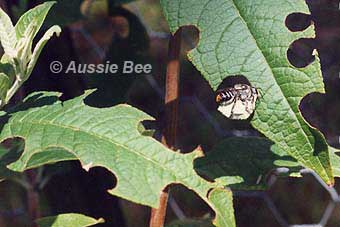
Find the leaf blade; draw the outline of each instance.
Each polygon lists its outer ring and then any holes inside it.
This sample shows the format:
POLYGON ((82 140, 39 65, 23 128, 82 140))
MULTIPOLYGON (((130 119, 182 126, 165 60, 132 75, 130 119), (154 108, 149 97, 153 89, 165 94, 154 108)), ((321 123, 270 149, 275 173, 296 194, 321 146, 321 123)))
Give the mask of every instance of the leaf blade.
POLYGON ((41 53, 43 49, 47 43, 52 37, 55 33, 58 37, 59 36, 61 32, 61 28, 59 26, 55 25, 50 28, 39 41, 34 49, 32 56, 29 63, 27 67, 26 77, 28 78, 31 74, 41 53))
POLYGON ((24 37, 25 31, 29 28, 30 24, 34 24, 35 26, 34 25, 35 28, 33 33, 33 37, 35 37, 44 22, 45 19, 48 13, 51 8, 56 2, 54 1, 50 1, 42 4, 28 11, 23 15, 20 18, 15 26, 15 29, 17 40, 19 40, 24 37))
POLYGON ((14 54, 14 48, 17 40, 15 34, 15 30, 11 20, 7 14, 0 8, 0 38, 1 44, 4 49, 5 53, 10 56, 13 56, 14 54))
MULTIPOLYGON (((201 152, 197 151, 187 154, 173 152, 151 137, 145 136, 140 131, 140 123, 145 120, 153 120, 150 116, 128 105, 120 105, 110 108, 99 109, 86 106, 83 100, 89 95, 89 91, 87 94, 62 103, 55 100, 55 93, 40 93, 33 95, 25 100, 34 108, 27 108, 28 104, 24 102, 21 106, 14 109, 1 118, 3 129, 0 134, 0 141, 14 137, 19 137, 25 139, 25 148, 20 158, 7 167, 20 172, 29 168, 55 161, 79 159, 84 169, 89 169, 96 166, 103 167, 115 174, 117 178, 117 186, 108 191, 112 194, 134 202, 153 207, 157 207, 159 203, 159 194, 168 184, 181 184, 194 191, 214 209, 214 205, 207 196, 211 188, 220 187, 217 183, 212 183, 200 177, 193 168, 195 159, 202 156, 201 152), (62 153, 56 153, 53 157, 52 152, 67 152, 73 155, 66 155, 62 153), (42 97, 45 107, 39 104, 43 101, 33 97, 42 97)), ((215 209, 217 215, 224 211, 215 209)), ((233 219, 233 215, 229 218, 233 219)))
POLYGON ((226 77, 236 75, 244 75, 252 85, 258 88, 263 94, 257 105, 251 124, 255 128, 299 161, 303 166, 315 170, 327 184, 334 184, 333 175, 329 155, 328 146, 322 134, 306 122, 299 110, 299 105, 302 98, 309 93, 316 92, 324 93, 324 89, 319 60, 317 56, 315 61, 306 68, 294 68, 287 59, 286 53, 291 43, 300 38, 311 38, 315 36, 314 30, 312 26, 303 32, 292 33, 285 27, 285 20, 288 15, 295 12, 309 13, 307 6, 304 1, 274 1, 218 0, 201 0, 197 1, 191 0, 160 0, 171 31, 175 32, 180 26, 195 25, 200 30, 200 39, 196 48, 189 52, 188 57, 215 90, 226 77))
POLYGON ((67 226, 78 227, 87 227, 102 223, 104 223, 104 219, 99 219, 97 220, 86 216, 81 214, 71 213, 67 214, 62 214, 55 216, 47 217, 39 219, 35 222, 37 223, 39 227, 63 227, 67 226))

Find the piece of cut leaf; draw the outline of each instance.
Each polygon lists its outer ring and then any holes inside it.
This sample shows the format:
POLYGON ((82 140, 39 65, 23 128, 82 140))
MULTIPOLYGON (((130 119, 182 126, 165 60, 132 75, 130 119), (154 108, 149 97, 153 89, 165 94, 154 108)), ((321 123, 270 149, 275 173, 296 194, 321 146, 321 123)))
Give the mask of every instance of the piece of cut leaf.
POLYGON ((294 68, 287 59, 287 52, 290 45, 296 40, 303 38, 313 38, 315 34, 313 25, 303 32, 290 32, 285 25, 286 18, 289 14, 297 12, 306 14, 310 13, 304 0, 290 1, 259 0, 160 0, 171 31, 175 33, 180 26, 192 25, 197 27, 200 32, 200 37, 197 47, 188 53, 188 57, 207 80, 215 91, 226 77, 241 75, 245 76, 253 86, 259 89, 262 97, 258 100, 254 116, 251 121, 252 126, 263 134, 293 157, 298 160, 300 164, 317 172, 327 184, 334 184, 333 175, 329 157, 329 149, 324 137, 321 133, 306 122, 299 110, 300 101, 305 96, 313 92, 324 93, 324 86, 321 74, 319 59, 315 55, 315 61, 305 68, 294 68))
POLYGON ((39 227, 87 227, 102 223, 104 223, 104 219, 99 219, 97 220, 93 218, 85 216, 85 215, 73 213, 69 213, 71 214, 62 214, 55 216, 47 217, 39 219, 35 222, 37 223, 39 227))
MULTIPOLYGON (((225 216, 226 212, 218 200, 209 200, 208 195, 210 190, 220 186, 219 184, 210 182, 198 176, 193 167, 195 158, 202 156, 200 151, 184 154, 173 152, 151 137, 145 136, 140 131, 141 122, 147 120, 153 120, 150 116, 128 105, 119 105, 114 107, 98 109, 85 105, 83 99, 89 95, 88 91, 85 95, 76 98, 62 103, 58 100, 58 96, 54 93, 35 93, 30 96, 20 105, 2 114, 0 118, 3 127, 0 136, 0 141, 10 138, 19 137, 25 139, 25 148, 20 158, 8 166, 11 170, 20 171, 48 163, 63 160, 72 160, 76 158, 80 160, 84 169, 88 170, 93 167, 99 166, 105 168, 117 176, 117 186, 108 192, 117 196, 145 205, 157 207, 159 203, 159 194, 168 184, 181 184, 194 191, 208 204, 215 210, 216 216, 221 217, 225 216)), ((228 213, 230 221, 234 218, 233 213, 228 213)), ((228 199, 228 204, 233 204, 231 195, 228 199)), ((221 225, 221 227, 232 227, 235 225, 221 225)), ((226 193, 232 194, 226 189, 226 193)))

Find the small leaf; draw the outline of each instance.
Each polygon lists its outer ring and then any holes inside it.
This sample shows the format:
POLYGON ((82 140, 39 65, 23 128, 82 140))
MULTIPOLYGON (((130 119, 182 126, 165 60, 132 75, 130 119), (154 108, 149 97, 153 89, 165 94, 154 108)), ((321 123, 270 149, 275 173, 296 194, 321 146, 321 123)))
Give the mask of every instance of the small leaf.
POLYGON ((22 16, 21 16, 19 20, 15 26, 16 35, 17 39, 18 40, 24 37, 24 36, 27 31, 26 30, 30 27, 30 23, 36 25, 34 26, 33 37, 35 37, 42 25, 48 13, 51 8, 56 2, 54 1, 49 1, 51 2, 46 2, 28 11, 22 16))
POLYGON ((35 35, 34 33, 36 29, 36 25, 33 21, 26 30, 23 37, 19 39, 19 40, 16 47, 17 54, 16 58, 20 64, 20 74, 18 74, 21 78, 23 81, 25 77, 25 75, 24 71, 27 67, 27 65, 31 58, 32 52, 32 48, 34 36, 35 35))
POLYGON ((17 40, 15 34, 15 30, 10 18, 9 17, 0 7, 0 38, 1 44, 6 54, 7 54, 10 56, 14 56, 15 52, 14 48, 17 40))
POLYGON ((39 41, 34 49, 32 56, 27 68, 26 77, 27 78, 30 76, 33 70, 40 55, 42 50, 50 38, 55 34, 58 36, 59 36, 61 32, 61 28, 60 27, 55 25, 49 29, 39 41))
MULTIPOLYGON (((8 166, 11 170, 22 171, 40 165, 62 160, 72 160, 76 158, 81 161, 83 168, 89 169, 93 167, 100 166, 115 174, 117 178, 117 186, 108 192, 114 195, 145 205, 155 207, 159 206, 159 193, 170 184, 181 184, 194 191, 208 204, 213 208, 217 216, 226 215, 221 205, 216 204, 207 197, 210 190, 221 185, 210 182, 198 176, 193 167, 195 158, 202 156, 201 152, 197 151, 187 154, 173 152, 151 137, 141 134, 141 122, 153 120, 150 116, 128 105, 119 105, 114 107, 100 109, 87 106, 83 100, 90 94, 88 92, 84 95, 65 102, 56 101, 57 97, 52 93, 37 93, 26 99, 24 103, 9 111, 0 118, 3 129, 0 135, 0 141, 10 138, 19 137, 25 139, 25 148, 20 158, 8 166)), ((228 219, 234 218, 232 213, 228 213, 228 219)), ((227 205, 233 204, 231 199, 227 205)))
POLYGON ((285 21, 288 15, 295 12, 310 13, 304 0, 289 1, 237 0, 161 0, 161 4, 171 32, 175 32, 180 26, 192 25, 197 27, 200 32, 200 39, 196 48, 189 52, 188 57, 209 83, 214 90, 229 76, 242 75, 246 77, 252 85, 261 91, 262 96, 257 103, 255 113, 251 121, 252 126, 296 159, 300 164, 317 172, 327 184, 333 184, 334 180, 329 155, 329 149, 323 134, 305 121, 299 109, 300 102, 305 95, 315 92, 324 93, 324 87, 319 58, 315 55, 315 61, 305 68, 297 68, 291 65, 287 57, 287 52, 291 44, 297 39, 316 37, 313 25, 303 32, 290 32, 285 25, 285 21))
POLYGON ((6 75, 9 79, 11 83, 14 81, 15 77, 15 72, 13 67, 8 61, 6 58, 7 55, 3 55, 3 56, 0 63, 0 72, 6 74, 6 75))
POLYGON ((0 73, 0 106, 2 105, 6 98, 7 92, 10 88, 11 84, 9 77, 5 74, 1 72, 0 73))
POLYGON ((92 226, 97 224, 104 223, 104 219, 99 219, 97 220, 86 216, 81 214, 69 213, 71 214, 61 214, 57 216, 54 216, 42 218, 37 220, 36 223, 37 223, 39 227, 85 227, 92 226))

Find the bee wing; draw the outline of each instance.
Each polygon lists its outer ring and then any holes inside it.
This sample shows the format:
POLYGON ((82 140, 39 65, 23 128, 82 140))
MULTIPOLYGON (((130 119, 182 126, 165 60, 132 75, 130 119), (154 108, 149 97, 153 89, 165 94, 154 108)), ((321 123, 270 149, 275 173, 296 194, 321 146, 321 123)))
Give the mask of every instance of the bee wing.
POLYGON ((250 103, 246 102, 242 102, 241 100, 237 100, 232 110, 232 114, 231 119, 240 120, 244 120, 249 118, 252 113, 252 111, 248 111, 250 103))
POLYGON ((227 105, 221 105, 218 107, 218 111, 222 113, 222 114, 228 118, 230 118, 232 114, 232 110, 234 105, 234 103, 231 103, 227 105))

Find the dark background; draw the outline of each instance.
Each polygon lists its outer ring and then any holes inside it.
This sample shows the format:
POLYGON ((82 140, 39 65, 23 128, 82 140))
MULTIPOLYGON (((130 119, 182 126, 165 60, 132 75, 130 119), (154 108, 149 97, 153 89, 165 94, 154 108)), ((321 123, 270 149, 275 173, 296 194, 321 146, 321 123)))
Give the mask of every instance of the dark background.
MULTIPOLYGON (((157 0, 141 0, 125 5, 116 4, 112 1, 96 10, 91 9, 91 1, 60 1, 48 18, 46 24, 61 23, 63 30, 61 37, 52 39, 45 48, 31 77, 13 100, 18 101, 33 91, 49 90, 62 92, 64 100, 78 96, 88 89, 97 88, 97 91, 85 101, 89 106, 106 107, 122 103, 128 103, 148 113, 157 119, 155 128, 162 129, 165 67, 169 34, 157 0), (54 74, 50 72, 49 64, 57 59, 66 65, 71 61, 82 63, 99 63, 108 61, 120 64, 125 60, 131 60, 142 63, 153 63, 153 75, 86 75, 54 74), (80 13, 80 5, 84 15, 80 13)), ((151 209, 109 195, 106 191, 115 186, 115 176, 101 168, 95 168, 86 173, 77 162, 65 162, 26 172, 22 175, 32 185, 32 189, 26 190, 16 182, 8 181, 0 183, 0 227, 31 227, 33 218, 38 217, 72 212, 83 213, 97 218, 102 217, 107 221, 99 227, 147 227, 151 209)), ((288 52, 289 59, 296 67, 303 67, 313 61, 312 51, 315 47, 320 55, 323 75, 327 94, 312 94, 305 98, 301 104, 301 111, 308 121, 323 132, 331 146, 339 147, 340 125, 340 74, 340 19, 339 0, 307 0, 312 15, 293 14, 287 17, 287 26, 291 31, 302 30, 311 24, 311 20, 316 26, 317 39, 304 39, 294 42, 288 52)), ((198 36, 196 28, 184 28, 181 79, 181 89, 179 131, 176 146, 184 152, 189 152, 199 145, 208 149, 227 137, 234 136, 259 135, 256 131, 250 127, 249 122, 238 122, 227 120, 217 112, 213 92, 205 80, 185 58, 185 53, 196 45, 198 36)), ((281 217, 289 224, 310 224, 319 222, 330 199, 329 195, 317 180, 310 175, 303 178, 279 178, 276 182, 265 194, 254 192, 235 192, 235 208, 238 227, 268 227, 279 226, 275 211, 266 202, 266 198, 274 204, 281 217)), ((210 209, 192 192, 180 186, 175 186, 171 193, 167 219, 168 224, 184 217, 209 220, 213 215, 210 209)), ((28 1, 27 6, 21 1, 0 1, 1 4, 15 21, 21 13, 43 1, 28 1)), ((338 206, 328 222, 328 227, 340 226, 340 210, 338 206)), ((155 137, 160 138, 159 130, 155 137)))

